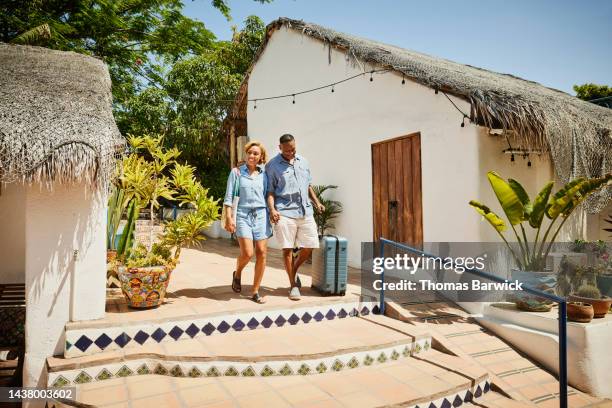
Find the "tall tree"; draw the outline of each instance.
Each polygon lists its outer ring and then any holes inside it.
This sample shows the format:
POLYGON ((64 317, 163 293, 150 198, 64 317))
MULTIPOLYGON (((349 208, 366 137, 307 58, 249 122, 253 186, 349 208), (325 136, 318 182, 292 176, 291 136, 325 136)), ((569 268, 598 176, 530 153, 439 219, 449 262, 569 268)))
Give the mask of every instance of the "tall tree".
POLYGON ((116 118, 120 128, 124 134, 158 133, 164 135, 164 143, 169 146, 174 146, 183 152, 179 160, 196 167, 204 185, 209 188, 215 197, 220 197, 224 191, 228 168, 223 135, 221 130, 223 120, 232 104, 239 86, 261 43, 265 32, 265 25, 257 16, 249 16, 241 29, 234 28, 233 40, 218 42, 209 50, 199 55, 177 61, 159 80, 146 89, 126 101, 125 109, 116 112, 116 118))
MULTIPOLYGON (((0 3, 0 41, 43 46, 55 49, 75 51, 102 58, 109 66, 113 83, 113 92, 115 103, 121 103, 152 81, 160 81, 164 63, 172 63, 186 56, 200 54, 214 47, 216 36, 201 22, 182 15, 183 2, 178 0, 5 0, 0 3)), ((229 19, 230 11, 227 0, 212 0, 212 6, 229 19)), ((264 4, 272 0, 254 0, 264 4)))
POLYGON ((612 96, 612 87, 604 85, 599 85, 591 83, 587 83, 582 85, 574 85, 573 88, 576 93, 577 97, 584 100, 590 100, 602 98, 612 96))

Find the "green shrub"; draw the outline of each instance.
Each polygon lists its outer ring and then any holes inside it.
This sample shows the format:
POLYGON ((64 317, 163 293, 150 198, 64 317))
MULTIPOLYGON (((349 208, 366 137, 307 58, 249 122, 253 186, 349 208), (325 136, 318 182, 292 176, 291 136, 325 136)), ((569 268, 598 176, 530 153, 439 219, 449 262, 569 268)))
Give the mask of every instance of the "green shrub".
POLYGON ((581 297, 592 299, 600 299, 601 297, 601 293, 599 289, 595 286, 590 284, 586 284, 581 286, 578 290, 577 295, 581 297))

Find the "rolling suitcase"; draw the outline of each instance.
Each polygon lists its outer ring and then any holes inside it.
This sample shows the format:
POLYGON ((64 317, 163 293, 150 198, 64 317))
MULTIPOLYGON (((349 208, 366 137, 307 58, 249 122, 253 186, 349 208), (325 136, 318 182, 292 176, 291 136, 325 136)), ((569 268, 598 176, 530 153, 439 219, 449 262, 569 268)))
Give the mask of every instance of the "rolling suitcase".
POLYGON ((325 295, 345 295, 347 280, 347 239, 333 235, 323 235, 320 241, 320 247, 314 250, 312 256, 312 288, 325 295))

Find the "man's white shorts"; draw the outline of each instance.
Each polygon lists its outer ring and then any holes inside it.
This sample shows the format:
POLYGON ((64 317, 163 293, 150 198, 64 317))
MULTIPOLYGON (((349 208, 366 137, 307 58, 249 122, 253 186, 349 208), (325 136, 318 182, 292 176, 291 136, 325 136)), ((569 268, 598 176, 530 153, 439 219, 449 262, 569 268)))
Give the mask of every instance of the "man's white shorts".
POLYGON ((305 248, 319 248, 319 243, 317 226, 313 216, 310 216, 302 218, 290 218, 281 215, 278 223, 274 225, 274 237, 282 248, 292 248, 296 247, 305 248))

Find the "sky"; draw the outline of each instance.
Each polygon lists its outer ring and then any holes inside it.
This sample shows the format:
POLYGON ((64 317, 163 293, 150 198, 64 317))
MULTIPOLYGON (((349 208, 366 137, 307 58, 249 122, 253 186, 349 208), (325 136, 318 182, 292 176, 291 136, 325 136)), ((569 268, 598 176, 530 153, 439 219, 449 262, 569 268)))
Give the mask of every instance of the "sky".
POLYGON ((612 0, 606 0, 428 0, 274 0, 267 5, 251 0, 228 0, 233 20, 229 21, 210 5, 210 0, 185 0, 185 14, 201 21, 221 40, 231 39, 231 25, 240 27, 247 16, 257 14, 266 24, 281 16, 299 19, 344 32, 462 63, 518 76, 573 94, 572 85, 588 82, 612 86, 612 0))

